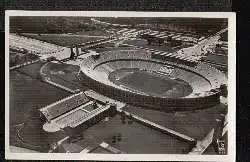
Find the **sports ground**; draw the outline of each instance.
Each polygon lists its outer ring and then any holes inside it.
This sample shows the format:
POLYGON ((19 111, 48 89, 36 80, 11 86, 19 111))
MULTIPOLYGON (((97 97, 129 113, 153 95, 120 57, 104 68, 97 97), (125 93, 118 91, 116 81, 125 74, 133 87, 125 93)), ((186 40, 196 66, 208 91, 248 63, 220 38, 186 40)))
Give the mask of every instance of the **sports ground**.
MULTIPOLYGON (((152 72, 136 70, 135 70, 127 75, 126 75, 117 79, 111 74, 110 78, 114 83, 118 85, 127 87, 131 90, 134 90, 142 92, 152 96, 165 97, 171 97, 173 98, 182 97, 186 96, 192 92, 192 88, 186 83, 184 81, 176 80, 164 77, 164 78, 157 74, 152 74, 152 72)), ((115 73, 119 73, 120 77, 124 71, 125 70, 119 70, 114 72, 115 73)))

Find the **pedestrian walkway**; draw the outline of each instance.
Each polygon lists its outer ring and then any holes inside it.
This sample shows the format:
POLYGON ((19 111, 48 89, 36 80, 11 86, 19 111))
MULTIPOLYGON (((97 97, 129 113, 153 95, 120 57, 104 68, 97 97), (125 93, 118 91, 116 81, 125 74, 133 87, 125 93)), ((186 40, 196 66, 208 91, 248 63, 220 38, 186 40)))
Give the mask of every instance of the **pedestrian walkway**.
POLYGON ((52 81, 47 78, 45 78, 44 82, 48 83, 54 86, 69 92, 71 93, 75 93, 75 90, 71 89, 59 84, 52 81))
POLYGON ((33 64, 40 61, 40 59, 36 59, 38 60, 29 61, 22 64, 20 64, 10 67, 9 71, 10 70, 12 70, 20 68, 27 65, 33 64))
POLYGON ((168 128, 162 126, 158 124, 135 115, 123 110, 117 110, 121 113, 124 112, 126 116, 130 117, 131 119, 131 117, 135 120, 147 126, 157 130, 163 133, 168 134, 172 136, 177 137, 177 138, 185 141, 185 142, 192 143, 192 144, 196 142, 197 141, 193 138, 188 136, 175 131, 168 128))

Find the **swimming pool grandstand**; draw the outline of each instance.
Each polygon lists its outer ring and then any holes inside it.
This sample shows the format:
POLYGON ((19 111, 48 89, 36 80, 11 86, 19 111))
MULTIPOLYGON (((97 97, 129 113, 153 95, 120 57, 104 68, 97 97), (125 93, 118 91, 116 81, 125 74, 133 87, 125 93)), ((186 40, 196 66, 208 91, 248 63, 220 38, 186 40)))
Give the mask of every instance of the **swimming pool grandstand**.
POLYGON ((87 96, 82 92, 81 93, 75 94, 72 95, 68 97, 58 101, 41 109, 40 110, 47 119, 49 121, 55 118, 80 106, 88 102, 89 100, 87 96))
POLYGON ((44 126, 44 130, 51 132, 58 131, 59 129, 63 129, 68 127, 73 128, 75 128, 79 126, 87 128, 89 126, 91 126, 92 122, 97 122, 103 119, 104 117, 109 116, 116 112, 116 107, 109 104, 105 105, 101 105, 97 104, 93 101, 89 101, 91 100, 82 92, 80 92, 80 93, 72 95, 68 97, 58 101, 41 109, 40 110, 44 117, 46 118, 47 122, 44 126))

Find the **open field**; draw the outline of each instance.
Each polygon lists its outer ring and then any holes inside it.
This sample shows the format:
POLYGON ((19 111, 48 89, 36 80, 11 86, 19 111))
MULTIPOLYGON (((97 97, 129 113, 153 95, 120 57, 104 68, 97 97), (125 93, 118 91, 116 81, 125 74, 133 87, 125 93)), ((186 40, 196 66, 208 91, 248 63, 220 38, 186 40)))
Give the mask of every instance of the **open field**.
POLYGON ((40 34, 42 35, 34 34, 22 34, 25 36, 31 38, 36 39, 50 43, 62 46, 70 46, 87 42, 101 39, 104 37, 102 36, 95 36, 81 35, 77 35, 59 34, 40 34))
MULTIPOLYGON (((133 89, 150 95, 152 96, 165 97, 174 97, 172 98, 178 97, 182 97, 186 96, 192 92, 192 88, 186 83, 169 79, 165 77, 166 78, 161 78, 161 77, 156 75, 156 74, 152 75, 151 72, 143 71, 133 71, 133 73, 129 73, 131 74, 125 76, 118 79, 113 79, 113 82, 118 85, 123 85, 121 86, 129 87, 129 89, 133 89)), ((120 74, 118 75, 122 75, 122 71, 116 72, 120 74)))
MULTIPOLYGON (((213 128, 215 129, 215 138, 217 137, 219 132, 220 132, 220 126, 225 114, 226 114, 227 109, 226 107, 222 105, 218 105, 214 107, 202 110, 191 111, 183 112, 170 113, 166 113, 159 111, 141 108, 140 107, 136 107, 129 105, 128 105, 122 109, 124 109, 124 110, 137 115, 161 125, 194 138, 200 140, 205 137, 208 132, 213 128)), ((210 147, 206 150, 205 154, 216 154, 213 144, 209 146, 210 147)))
POLYGON ((74 90, 79 89, 82 91, 85 91, 89 89, 87 83, 84 83, 78 79, 77 75, 79 71, 80 67, 75 65, 66 64, 58 63, 53 63, 51 62, 47 64, 42 71, 44 75, 45 76, 51 78, 52 81, 69 88, 74 90))
POLYGON ((145 109, 141 107, 137 107, 129 105, 123 108, 126 111, 130 112, 161 125, 177 131, 184 134, 197 139, 201 139, 213 128, 217 129, 218 124, 220 124, 215 120, 217 119, 222 120, 223 118, 224 117, 219 114, 225 114, 226 112, 226 107, 222 105, 218 105, 214 107, 201 110, 191 111, 185 111, 172 113, 168 113, 155 110, 147 109, 145 109))
MULTIPOLYGON (((55 135, 46 135, 41 129, 41 123, 35 119, 30 119, 34 117, 33 116, 34 111, 65 97, 71 94, 67 92, 62 90, 48 84, 38 79, 31 75, 29 76, 24 73, 22 68, 20 71, 11 71, 10 74, 10 117, 10 144, 13 145, 25 147, 29 147, 29 145, 21 143, 17 138, 15 129, 15 125, 25 122, 27 123, 24 128, 21 136, 27 141, 36 145, 40 145, 44 143, 61 137, 58 133, 55 137, 55 135), (46 137, 48 136, 49 140, 46 137)), ((28 68, 33 69, 31 68, 38 65, 35 64, 28 68)), ((34 150, 35 148, 30 147, 34 150)))

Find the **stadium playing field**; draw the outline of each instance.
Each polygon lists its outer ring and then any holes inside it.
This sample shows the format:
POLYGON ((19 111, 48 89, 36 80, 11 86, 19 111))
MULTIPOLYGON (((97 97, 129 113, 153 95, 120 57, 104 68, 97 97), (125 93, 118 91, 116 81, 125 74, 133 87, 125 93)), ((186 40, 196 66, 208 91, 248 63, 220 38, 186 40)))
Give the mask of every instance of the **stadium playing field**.
POLYGON ((110 74, 110 75, 109 79, 116 84, 120 86, 125 87, 133 91, 134 90, 138 92, 138 91, 148 95, 160 97, 170 97, 168 98, 183 97, 189 95, 192 91, 192 89, 190 85, 185 82, 181 80, 172 79, 166 76, 163 77, 158 74, 152 72, 139 70, 131 69, 120 69, 110 74))

